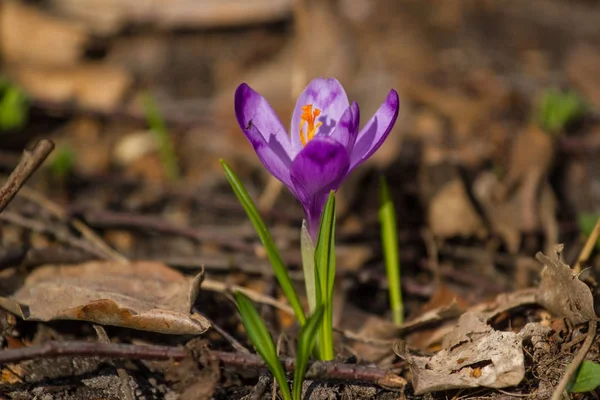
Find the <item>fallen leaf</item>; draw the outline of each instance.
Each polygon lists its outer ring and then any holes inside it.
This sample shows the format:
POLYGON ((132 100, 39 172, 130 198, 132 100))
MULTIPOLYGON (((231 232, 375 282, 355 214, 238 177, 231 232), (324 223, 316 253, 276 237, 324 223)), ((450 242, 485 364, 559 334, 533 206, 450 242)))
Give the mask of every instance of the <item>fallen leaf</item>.
POLYGON ((558 244, 555 248, 553 256, 549 257, 540 252, 536 253, 536 259, 545 265, 541 273, 541 280, 536 297, 537 302, 548 310, 557 317, 565 318, 574 325, 589 321, 598 319, 594 310, 594 302, 592 293, 588 286, 578 278, 578 274, 574 273, 572 269, 560 259, 563 246, 558 244))
POLYGON ((520 247, 522 234, 534 232, 539 229, 543 229, 546 236, 546 243, 555 243, 557 239, 558 229, 555 215, 556 201, 553 191, 548 181, 547 175, 554 158, 555 150, 555 144, 551 136, 532 125, 521 132, 516 136, 508 153, 510 157, 506 166, 507 173, 501 182, 492 173, 486 172, 480 174, 473 185, 473 194, 480 203, 489 221, 493 231, 502 237, 511 253, 516 253, 520 247))
POLYGON ((445 336, 442 344, 444 349, 452 349, 465 343, 473 341, 478 336, 487 334, 493 330, 485 321, 485 318, 473 312, 465 312, 459 319, 458 324, 452 332, 445 336))
POLYGON ((597 72, 600 67, 600 53, 596 46, 586 45, 579 45, 570 51, 565 64, 565 71, 570 82, 579 90, 583 93, 586 98, 596 109, 600 109, 600 78, 597 72))
POLYGON ((119 104, 132 83, 132 78, 126 71, 112 66, 89 63, 70 67, 51 68, 47 67, 42 68, 29 65, 13 69, 10 74, 23 88, 30 96, 44 101, 57 102, 66 102, 75 101, 79 106, 102 110, 111 110, 119 104))
POLYGON ((0 306, 26 320, 46 321, 57 320, 82 320, 104 325, 111 325, 168 334, 200 334, 206 331, 210 325, 206 319, 196 313, 190 313, 199 291, 203 272, 192 279, 187 278, 178 272, 158 262, 141 261, 128 263, 122 263, 110 261, 94 261, 74 266, 51 265, 38 268, 27 277, 23 286, 9 297, 0 297, 0 306))
POLYGON ((430 392, 462 388, 484 387, 501 388, 519 384, 525 375, 524 358, 522 347, 523 336, 512 332, 496 331, 483 322, 483 317, 467 312, 459 320, 454 333, 448 335, 444 343, 447 347, 430 357, 410 354, 404 345, 399 342, 393 347, 396 354, 407 361, 410 367, 415 394, 419 395, 430 392))
POLYGON ((458 236, 485 236, 486 230, 483 221, 473 206, 465 187, 462 181, 457 178, 447 183, 435 194, 430 203, 428 209, 428 225, 434 235, 441 238, 448 238, 458 236))
POLYGON ((0 13, 0 51, 4 62, 18 64, 33 64, 51 66, 68 66, 76 64, 79 60, 83 53, 85 43, 88 39, 87 34, 81 25, 69 21, 55 18, 32 7, 26 6, 23 2, 13 1, 2 2, 0 13))
MULTIPOLYGON (((405 335, 405 339, 408 345, 415 348, 433 350, 438 349, 444 337, 455 328, 456 320, 468 307, 468 302, 444 283, 440 283, 428 302, 423 305, 416 313, 422 321, 421 326, 412 333, 405 335), (430 318, 423 320, 422 318, 430 315, 430 318)), ((415 322, 415 320, 411 320, 402 326, 404 327, 415 322)))
POLYGON ((360 360, 372 363, 378 363, 388 356, 393 354, 390 348, 391 341, 398 339, 398 326, 389 321, 383 319, 377 316, 369 316, 364 322, 363 326, 357 333, 359 337, 366 338, 370 341, 357 341, 352 345, 352 349, 360 360))
POLYGON ((95 33, 103 35, 115 35, 127 26, 140 24, 145 26, 150 24, 164 28, 191 29, 210 28, 274 22, 289 18, 293 4, 293 0, 258 0, 250 3, 243 0, 205 0, 201 2, 185 0, 157 1, 153 0, 90 0, 83 2, 76 0, 53 0, 49 2, 55 13, 61 14, 80 21, 93 29, 95 33))

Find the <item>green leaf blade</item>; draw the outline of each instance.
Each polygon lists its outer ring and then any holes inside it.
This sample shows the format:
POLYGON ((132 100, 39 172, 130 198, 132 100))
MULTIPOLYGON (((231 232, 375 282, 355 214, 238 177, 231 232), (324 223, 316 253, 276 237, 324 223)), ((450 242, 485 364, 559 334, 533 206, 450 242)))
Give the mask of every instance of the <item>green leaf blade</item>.
POLYGON ((178 158, 176 154, 165 122, 159 109, 158 105, 152 96, 145 94, 143 97, 144 110, 146 119, 151 132, 154 136, 154 138, 158 145, 159 151, 159 156, 163 167, 168 178, 172 180, 176 180, 180 177, 180 173, 178 163, 178 158))
POLYGON ((310 317, 302 328, 298 340, 296 362, 294 373, 293 392, 293 400, 301 400, 302 388, 305 374, 308 363, 309 357, 316 343, 317 334, 322 322, 324 310, 323 306, 318 306, 315 311, 310 317))
POLYGON ((277 354, 276 349, 271 336, 262 319, 253 305, 250 299, 240 292, 235 292, 234 295, 247 335, 266 364, 269 370, 273 375, 280 387, 284 400, 292 400, 287 378, 282 364, 277 354))
POLYGON ((288 300, 300 325, 302 326, 306 323, 306 318, 301 304, 291 279, 272 238, 257 209, 238 176, 235 173, 225 161, 221 159, 220 162, 224 170, 229 183, 253 225, 264 247, 275 274, 284 294, 288 300))
POLYGON ((384 258, 389 285, 389 292, 390 304, 393 320, 395 324, 399 325, 403 324, 404 308, 402 300, 402 293, 400 271, 400 259, 399 255, 396 216, 395 208, 385 178, 381 175, 380 184, 380 193, 379 218, 381 229, 381 236, 384 258))
POLYGON ((321 326, 319 346, 320 358, 323 360, 331 360, 334 358, 333 337, 333 293, 335 278, 335 198, 335 193, 331 191, 322 214, 317 245, 315 249, 315 275, 318 287, 317 296, 320 300, 320 304, 324 307, 323 321, 321 326))

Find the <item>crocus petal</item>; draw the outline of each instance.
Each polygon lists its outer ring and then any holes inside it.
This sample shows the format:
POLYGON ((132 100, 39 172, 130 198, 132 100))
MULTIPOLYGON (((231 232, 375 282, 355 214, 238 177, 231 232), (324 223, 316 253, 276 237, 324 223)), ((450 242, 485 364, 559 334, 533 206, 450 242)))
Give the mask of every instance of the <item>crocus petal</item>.
POLYGON ((356 143, 351 153, 351 161, 350 170, 352 170, 358 165, 370 157, 382 144, 391 130, 397 118, 399 109, 399 98, 397 92, 392 89, 389 93, 386 99, 371 119, 367 123, 359 133, 356 143))
POLYGON ((254 90, 247 84, 243 83, 237 89, 235 93, 234 102, 235 112, 238 123, 243 131, 246 131, 250 125, 255 126, 259 132, 263 135, 264 140, 268 143, 275 141, 280 143, 280 147, 287 153, 289 158, 292 158, 291 147, 289 136, 278 117, 266 99, 254 90))
POLYGON ((319 109, 321 113, 317 120, 323 124, 317 130, 317 134, 330 134, 337 123, 343 114, 349 106, 349 102, 345 91, 341 84, 334 78, 325 79, 323 78, 318 78, 311 81, 300 95, 293 112, 291 124, 291 139, 294 155, 298 153, 303 148, 300 138, 299 129, 303 106, 310 104, 315 108, 319 109))
POLYGON ((360 115, 358 103, 354 101, 348 109, 344 113, 336 125, 336 126, 330 136, 344 146, 350 155, 357 137, 359 127, 360 115))
POLYGON ((259 158, 269 172, 287 186, 291 186, 289 170, 292 160, 290 156, 291 143, 281 123, 266 100, 246 84, 241 84, 235 92, 235 112, 239 125, 256 152, 259 158))
POLYGON ((346 149, 342 144, 331 138, 320 136, 310 141, 292 162, 290 172, 292 182, 294 186, 293 192, 302 204, 306 214, 309 231, 316 242, 320 217, 330 190, 337 190, 348 172, 350 160, 346 149))

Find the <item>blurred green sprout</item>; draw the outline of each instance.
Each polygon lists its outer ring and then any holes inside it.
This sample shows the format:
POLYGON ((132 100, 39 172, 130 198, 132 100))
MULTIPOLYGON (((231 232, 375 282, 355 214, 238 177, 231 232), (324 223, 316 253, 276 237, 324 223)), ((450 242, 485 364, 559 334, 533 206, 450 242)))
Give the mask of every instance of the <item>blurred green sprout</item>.
POLYGON ((552 88, 546 90, 542 95, 538 107, 538 122, 543 130, 549 133, 558 134, 564 131, 565 127, 583 116, 587 108, 585 103, 578 94, 573 91, 562 91, 556 88, 552 88))
POLYGON ((180 173, 178 165, 178 158, 175 152, 172 141, 166 126, 164 119, 154 98, 148 94, 144 94, 143 99, 146 121, 159 147, 159 156, 163 167, 168 178, 172 180, 176 180, 180 177, 180 173))
POLYGON ((19 129, 25 125, 27 121, 29 109, 29 104, 28 99, 24 91, 19 87, 10 82, 7 78, 0 77, 0 131, 7 131, 19 129))
POLYGON ((68 144, 63 144, 57 148, 51 162, 49 166, 50 172, 52 176, 59 180, 63 180, 73 171, 75 163, 76 155, 72 148, 68 144))

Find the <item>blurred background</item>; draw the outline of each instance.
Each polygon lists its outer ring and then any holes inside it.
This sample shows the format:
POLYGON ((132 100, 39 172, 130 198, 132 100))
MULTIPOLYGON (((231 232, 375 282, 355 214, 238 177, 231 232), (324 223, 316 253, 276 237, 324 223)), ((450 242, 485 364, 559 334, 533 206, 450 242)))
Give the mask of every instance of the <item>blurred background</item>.
MULTIPOLYGON (((315 76, 336 77, 361 107, 362 123, 369 119, 392 87, 401 95, 400 117, 387 141, 368 164, 358 169, 340 191, 339 268, 349 277, 345 289, 362 296, 348 297, 350 305, 375 314, 385 314, 388 305, 377 223, 377 176, 387 176, 397 208, 404 281, 409 314, 439 291, 439 280, 468 302, 500 292, 530 285, 539 268, 528 257, 558 242, 566 242, 567 261, 572 261, 580 248, 582 235, 591 230, 600 209, 600 2, 592 0, 66 0, 4 1, 0 5, 0 172, 7 175, 18 162, 21 151, 41 137, 50 138, 58 146, 30 184, 103 235, 109 244, 128 257, 161 260, 175 267, 268 274, 269 267, 250 226, 225 181, 217 159, 225 158, 240 175, 262 210, 292 270, 300 265, 297 244, 302 211, 291 195, 272 182, 237 125, 233 112, 233 90, 245 81, 269 100, 287 127, 296 96, 315 76)), ((1 244, 6 254, 30 264, 92 258, 79 248, 59 253, 50 249, 69 247, 54 236, 19 224, 18 216, 46 217, 16 202, 2 216, 1 244)), ((248 278, 234 275, 226 278, 241 284, 248 278)))

